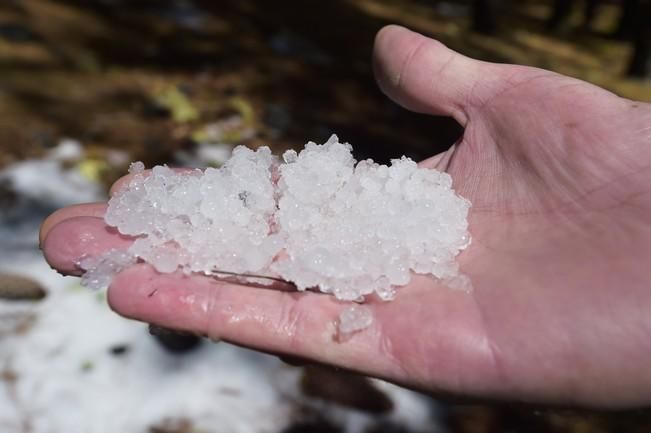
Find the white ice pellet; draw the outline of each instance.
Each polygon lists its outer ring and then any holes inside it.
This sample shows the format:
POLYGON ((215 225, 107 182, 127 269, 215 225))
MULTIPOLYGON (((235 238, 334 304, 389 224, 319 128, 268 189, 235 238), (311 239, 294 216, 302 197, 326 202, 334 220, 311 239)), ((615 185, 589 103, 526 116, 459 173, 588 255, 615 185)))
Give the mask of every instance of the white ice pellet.
POLYGON ((94 289, 103 289, 109 286, 114 276, 130 266, 136 263, 136 258, 131 252, 120 250, 110 250, 99 256, 89 256, 81 259, 78 264, 81 269, 85 271, 82 277, 81 283, 85 286, 94 289))
POLYGON ((286 240, 284 258, 272 263, 271 268, 283 278, 295 283, 299 290, 316 287, 343 300, 352 300, 375 292, 383 299, 393 299, 395 287, 408 284, 412 272, 428 274, 443 278, 459 274, 454 257, 469 244, 466 216, 471 203, 453 193, 450 175, 434 170, 419 168, 415 162, 405 157, 393 160, 391 166, 379 165, 370 160, 355 163, 350 152, 350 145, 339 143, 335 136, 321 146, 309 142, 293 163, 280 166, 279 207, 276 217, 279 230, 286 240))
MULTIPOLYGON (((430 274, 453 287, 470 288, 469 280, 459 272, 455 257, 470 244, 467 219, 470 202, 454 193, 451 177, 446 173, 420 167, 409 158, 394 159, 389 167, 367 160, 355 163, 349 143, 340 143, 334 134, 324 145, 309 142, 300 153, 292 150, 285 152, 280 163, 266 146, 254 151, 242 146, 235 147, 231 158, 220 168, 178 172, 163 166, 154 167, 148 176, 143 176, 144 164, 136 162, 128 170, 133 176, 126 186, 111 198, 105 217, 107 224, 137 239, 127 252, 152 265, 160 272, 234 273, 271 276, 293 282, 299 290, 317 288, 341 300, 352 301, 374 294, 384 301, 396 297, 396 288, 408 284, 413 273, 430 274)), ((87 264, 85 281, 95 286, 109 277, 108 268, 121 268, 121 264, 109 265, 115 257, 103 257, 97 265, 87 264)), ((363 315, 352 321, 352 309, 341 323, 366 323, 363 315)))
POLYGON ((135 175, 124 189, 120 191, 110 200, 105 219, 108 224, 117 228, 122 234, 139 237, 131 249, 138 257, 151 264, 160 272, 172 272, 179 268, 187 272, 208 273, 216 269, 239 273, 259 273, 264 271, 282 247, 277 234, 272 233, 270 224, 276 208, 272 171, 275 161, 269 149, 264 147, 256 151, 240 146, 233 150, 233 156, 221 168, 178 172, 163 166, 154 167, 149 176, 135 175))
POLYGON ((286 163, 292 163, 296 161, 298 156, 296 151, 292 149, 290 149, 283 154, 283 161, 286 163))
POLYGON ((356 304, 354 304, 342 310, 339 316, 338 329, 341 336, 345 336, 362 330, 370 326, 373 321, 373 316, 371 311, 367 306, 356 304))
POLYGON ((144 165, 141 161, 137 161, 130 164, 128 171, 131 174, 136 174, 141 173, 145 170, 145 166, 144 165))

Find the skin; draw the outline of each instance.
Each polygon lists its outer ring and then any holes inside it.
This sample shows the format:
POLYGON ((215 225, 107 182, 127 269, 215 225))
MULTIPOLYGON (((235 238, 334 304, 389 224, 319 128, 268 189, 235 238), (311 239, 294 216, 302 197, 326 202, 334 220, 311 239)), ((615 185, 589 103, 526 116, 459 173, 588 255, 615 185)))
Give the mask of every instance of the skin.
MULTIPOLYGON (((397 26, 388 26, 377 35, 374 53, 376 73, 383 92, 406 108, 423 113, 452 116, 466 128, 462 139, 446 152, 420 163, 450 172, 457 191, 474 203, 469 217, 473 243, 459 258, 462 270, 471 278, 474 288, 470 293, 450 290, 429 277, 417 276, 390 303, 370 302, 375 319, 371 327, 342 340, 336 336, 335 320, 345 305, 318 293, 294 293, 243 286, 197 276, 159 275, 146 265, 138 265, 118 275, 108 293, 111 308, 126 317, 222 339, 260 350, 304 358, 373 375, 428 392, 553 404, 617 408, 643 406, 651 403, 651 292, 651 247, 651 105, 624 99, 593 85, 547 71, 527 67, 480 62, 451 51, 438 42, 397 26)), ((132 241, 103 226, 104 203, 67 208, 54 214, 42 226, 42 246, 49 264, 64 273, 77 274, 75 263, 82 255, 128 245, 132 241)))

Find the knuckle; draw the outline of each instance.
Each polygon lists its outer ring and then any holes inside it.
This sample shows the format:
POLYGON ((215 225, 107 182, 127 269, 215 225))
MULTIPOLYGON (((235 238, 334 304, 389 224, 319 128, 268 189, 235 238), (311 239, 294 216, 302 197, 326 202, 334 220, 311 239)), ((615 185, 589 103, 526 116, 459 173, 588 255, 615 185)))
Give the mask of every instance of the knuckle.
POLYGON ((287 297, 282 309, 277 331, 287 340, 288 348, 291 352, 300 352, 303 345, 303 330, 305 326, 306 318, 305 297, 301 296, 295 298, 287 297))

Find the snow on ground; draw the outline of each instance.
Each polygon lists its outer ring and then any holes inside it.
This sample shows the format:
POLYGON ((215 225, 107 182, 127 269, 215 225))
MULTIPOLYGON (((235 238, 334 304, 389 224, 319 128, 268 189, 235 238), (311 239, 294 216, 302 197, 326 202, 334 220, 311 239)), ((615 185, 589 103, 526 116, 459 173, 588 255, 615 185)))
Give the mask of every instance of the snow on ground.
MULTIPOLYGON (((38 227, 43 218, 54 209, 68 204, 102 199, 101 189, 71 168, 64 170, 60 156, 80 158, 71 142, 64 142, 45 159, 21 162, 0 172, 0 182, 8 183, 17 195, 9 205, 0 208, 0 272, 9 272, 29 277, 41 283, 50 292, 44 300, 37 302, 0 301, 0 433, 112 433, 117 432, 146 433, 152 425, 159 425, 166 420, 189 420, 194 431, 229 433, 280 432, 290 424, 300 405, 310 407, 351 432, 362 432, 378 420, 368 415, 304 397, 299 388, 301 369, 287 366, 276 358, 223 343, 206 343, 195 351, 180 356, 167 353, 149 334, 146 325, 119 317, 108 308, 104 293, 82 289, 76 278, 60 276, 45 263, 38 248, 38 227)), ((395 409, 387 418, 396 424, 415 432, 436 432, 429 401, 419 395, 379 381, 378 387, 393 400, 395 409)))

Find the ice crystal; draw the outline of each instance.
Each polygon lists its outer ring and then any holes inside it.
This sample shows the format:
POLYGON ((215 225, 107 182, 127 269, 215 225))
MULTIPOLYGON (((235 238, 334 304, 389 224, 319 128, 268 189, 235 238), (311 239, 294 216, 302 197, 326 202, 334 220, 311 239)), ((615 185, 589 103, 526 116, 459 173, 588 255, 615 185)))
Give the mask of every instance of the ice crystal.
MULTIPOLYGON (((266 146, 254 151, 242 146, 235 148, 232 157, 221 167, 179 172, 159 165, 146 173, 141 162, 130 166, 131 181, 110 200, 105 219, 107 224, 134 238, 129 254, 151 264, 158 272, 213 273, 217 271, 276 277, 294 283, 298 290, 317 289, 334 295, 337 299, 351 301, 373 294, 384 300, 394 299, 396 288, 408 284, 413 273, 430 274, 455 287, 468 287, 468 278, 460 274, 455 257, 470 244, 467 219, 470 202, 454 193, 451 177, 447 173, 420 167, 409 158, 394 159, 388 167, 369 160, 355 162, 350 144, 342 143, 334 135, 322 146, 310 141, 301 152, 287 151, 280 162, 266 146)), ((111 279, 101 275, 111 258, 103 256, 96 267, 86 263, 94 286, 111 279)), ((352 323, 346 315, 340 323, 352 323)))

